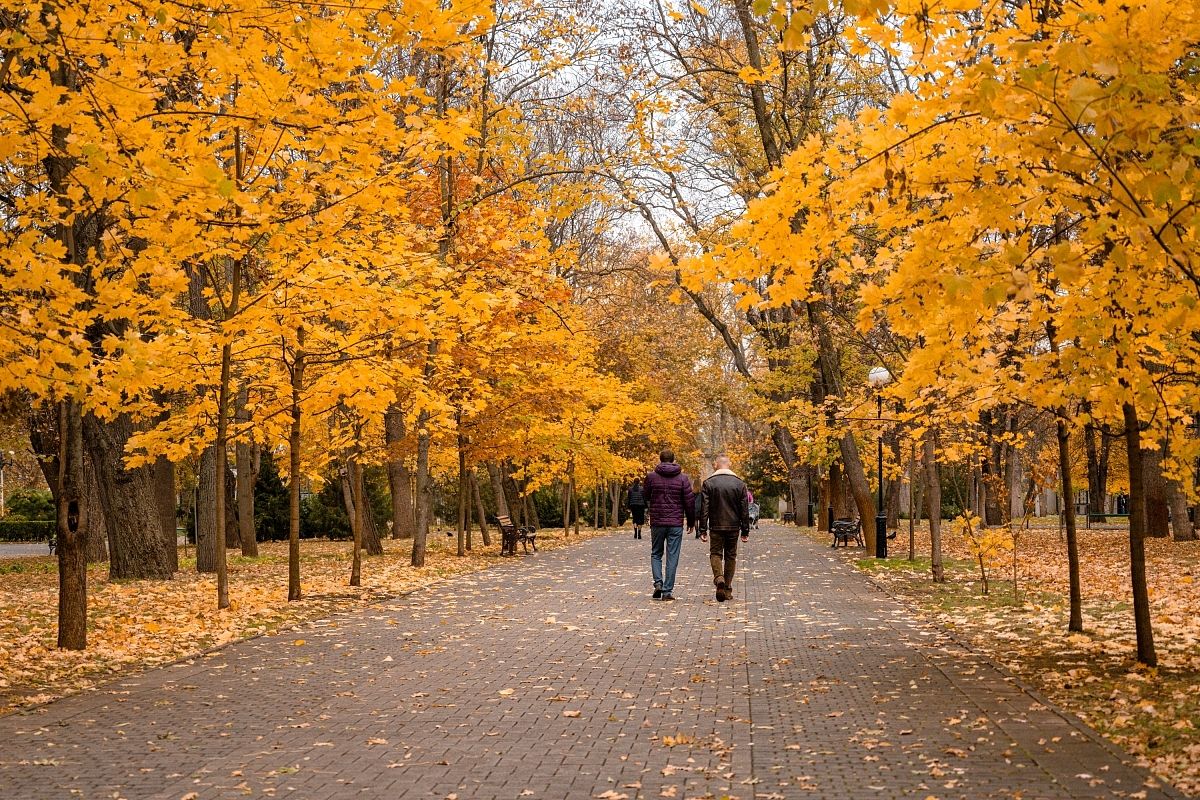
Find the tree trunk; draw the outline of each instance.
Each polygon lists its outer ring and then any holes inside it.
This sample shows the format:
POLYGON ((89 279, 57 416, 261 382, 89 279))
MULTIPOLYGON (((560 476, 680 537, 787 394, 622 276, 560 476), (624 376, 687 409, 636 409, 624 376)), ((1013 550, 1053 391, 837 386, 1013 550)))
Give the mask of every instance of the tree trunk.
POLYGON ((523 497, 524 506, 526 515, 527 525, 536 529, 540 529, 540 520, 537 513, 536 505, 531 494, 526 493, 523 497))
MULTIPOLYGON (((236 481, 235 492, 237 506, 238 535, 242 556, 258 557, 254 511, 254 491, 258 474, 259 460, 257 456, 257 446, 245 441, 239 441, 235 446, 236 481)), ((251 420, 247 407, 249 399, 248 389, 244 386, 239 389, 235 403, 234 417, 241 425, 248 425, 251 420)))
POLYGON ((433 502, 433 485, 429 470, 430 434, 427 428, 429 417, 428 412, 421 412, 418 418, 416 487, 417 491, 417 522, 416 531, 413 541, 411 564, 416 567, 424 567, 433 502))
POLYGON ((237 513, 237 505, 235 497, 237 489, 237 480, 232 469, 227 466, 225 473, 224 489, 226 498, 225 507, 225 543, 226 549, 242 548, 240 538, 240 523, 237 513))
POLYGON ((1129 533, 1131 578, 1137 643, 1137 660, 1148 666, 1157 666, 1157 661, 1154 644, 1145 567, 1146 494, 1144 485, 1145 473, 1140 437, 1140 423, 1136 409, 1130 402, 1124 402, 1123 411, 1130 484, 1129 513, 1130 524, 1129 533))
POLYGON ((915 519, 919 514, 919 500, 916 490, 919 480, 915 442, 910 451, 908 477, 908 504, 909 508, 908 531, 909 535, 908 552, 908 561, 915 561, 915 519))
POLYGON ((388 448, 387 470, 391 495, 392 523, 392 539, 407 539, 415 536, 416 522, 411 485, 411 471, 407 468, 405 460, 400 448, 406 436, 403 412, 394 404, 385 415, 384 422, 385 441, 388 448))
MULTIPOLYGON (((48 404, 32 408, 28 418, 28 426, 31 450, 38 456, 37 462, 44 479, 52 495, 53 503, 57 509, 59 490, 59 466, 61 442, 58 428, 60 408, 58 404, 48 404)), ((87 510, 87 562, 91 564, 108 561, 107 533, 99 493, 99 483, 93 463, 85 447, 83 452, 84 472, 83 502, 87 510)))
POLYGON ((473 497, 476 515, 484 546, 487 547, 491 546, 491 539, 486 519, 486 510, 479 489, 475 471, 473 469, 469 475, 470 488, 473 497))
POLYGON ((573 474, 573 463, 568 463, 568 478, 563 487, 563 524, 564 536, 569 535, 572 512, 574 475, 573 474))
POLYGON ((495 462, 487 462, 486 466, 490 479, 497 506, 497 514, 500 516, 507 516, 511 518, 510 510, 505 493, 499 467, 495 462))
MULTIPOLYGON (((751 82, 749 86, 752 107, 761 144, 766 161, 770 168, 779 167, 781 156, 770 121, 764 88, 761 82, 751 82)), ((760 72, 763 68, 763 61, 751 12, 749 0, 734 0, 734 8, 740 24, 749 65, 760 72)))
MULTIPOLYGON (((1073 500, 1066 503, 1063 516, 1065 528, 1069 571, 1069 630, 1075 632, 1083 632, 1081 601, 1081 583, 1078 551, 1075 506, 1073 500)), ((1071 471, 1073 465, 1069 445, 1069 433, 1065 420, 1060 417, 1057 421, 1057 432, 1060 478, 1063 497, 1074 498, 1074 489, 1071 471)))
POLYGON ((521 496, 515 481, 512 476, 511 464, 504 462, 501 469, 501 477, 508 507, 513 516, 514 523, 522 525, 528 525, 526 510, 521 496))
POLYGON ((169 567, 174 572, 179 570, 177 534, 177 499, 175 479, 175 465, 166 458, 159 457, 152 468, 155 499, 164 541, 164 547, 169 567))
POLYGON ((350 510, 352 533, 352 567, 349 586, 361 586, 361 573, 363 538, 363 533, 368 515, 362 466, 353 458, 348 464, 348 468, 343 471, 343 492, 350 510))
POLYGON ((1084 425, 1082 433, 1084 441, 1087 466, 1088 492, 1088 513, 1093 514, 1101 514, 1105 512, 1103 492, 1100 488, 1099 469, 1099 455, 1096 440, 1097 430, 1093 423, 1089 422, 1084 425))
POLYGON ((802 510, 806 512, 810 496, 808 468, 798 461, 794 438, 788 430, 776 423, 772 423, 772 439, 788 473, 788 501, 796 523, 800 524, 802 510))
POLYGON ((87 555, 88 512, 85 502, 85 492, 83 419, 79 404, 72 399, 59 402, 59 417, 60 445, 57 482, 59 489, 56 507, 56 523, 59 582, 57 647, 64 649, 81 650, 86 648, 87 608, 87 555))
POLYGON ((368 556, 381 556, 385 553, 382 543, 383 538, 380 534, 375 518, 369 495, 365 468, 360 467, 363 484, 363 500, 362 511, 363 517, 361 533, 362 537, 361 545, 364 551, 368 556))
POLYGON ((164 540, 156 497, 152 469, 148 467, 126 468, 124 461, 126 445, 133 432, 132 420, 124 413, 106 423, 90 414, 83 417, 83 436, 98 478, 101 503, 110 537, 110 579, 170 579, 174 573, 164 540))
MULTIPOLYGON (((93 464, 85 452, 84 466, 85 480, 85 503, 88 509, 87 520, 87 563, 92 564, 108 561, 107 528, 100 499, 99 480, 93 464)), ((171 548, 176 554, 177 565, 177 548, 171 548)))
POLYGON ((830 503, 833 508, 835 520, 848 518, 851 514, 846 500, 846 493, 843 482, 841 469, 839 463, 835 462, 829 465, 828 476, 830 503))
POLYGON ((461 429, 461 412, 457 412, 456 417, 456 425, 459 429, 457 440, 458 472, 457 481, 458 486, 457 499, 457 555, 461 557, 467 554, 467 526, 469 525, 468 510, 469 499, 468 495, 466 438, 461 429))
POLYGON ((829 526, 828 522, 829 514, 829 510, 833 501, 833 490, 831 481, 828 474, 820 480, 817 507, 817 531, 829 532, 829 526))
POLYGON ((217 569, 217 520, 214 499, 217 480, 217 460, 215 447, 210 446, 202 450, 198 472, 196 550, 196 570, 201 573, 215 573, 217 569))
POLYGON ((1168 483, 1163 472, 1164 448, 1156 447, 1142 452, 1145 514, 1145 535, 1154 538, 1166 538, 1170 533, 1169 512, 1168 483))
POLYGON ((945 582, 945 578, 941 542, 941 497, 940 474, 936 457, 936 447, 932 431, 927 431, 923 443, 923 470, 925 478, 927 503, 928 507, 931 548, 931 569, 933 581, 937 583, 945 582))
POLYGON ((289 602, 302 600, 299 560, 299 543, 300 523, 301 449, 302 445, 301 432, 302 411, 301 404, 306 354, 304 350, 304 331, 302 327, 297 330, 296 348, 291 368, 291 399, 289 437, 289 563, 288 598, 289 602))
MULTIPOLYGON (((886 528, 890 531, 896 531, 899 527, 899 514, 901 503, 901 491, 903 483, 902 474, 896 477, 887 479, 885 484, 887 491, 885 499, 886 528)), ((893 462, 899 467, 901 463, 900 445, 898 437, 894 433, 890 436, 887 446, 890 450, 893 462)))
POLYGON ((1197 538, 1192 522, 1188 519, 1188 508, 1186 495, 1182 485, 1178 480, 1168 480, 1168 492, 1172 535, 1173 541, 1190 541, 1197 538))
POLYGON ((1006 498, 1002 497, 1000 491, 1003 472, 1003 443, 995 435, 996 420, 995 415, 988 413, 987 421, 988 449, 980 465, 981 507, 981 520, 988 526, 998 526, 1004 524, 1005 516, 1002 510, 1003 503, 1006 498))

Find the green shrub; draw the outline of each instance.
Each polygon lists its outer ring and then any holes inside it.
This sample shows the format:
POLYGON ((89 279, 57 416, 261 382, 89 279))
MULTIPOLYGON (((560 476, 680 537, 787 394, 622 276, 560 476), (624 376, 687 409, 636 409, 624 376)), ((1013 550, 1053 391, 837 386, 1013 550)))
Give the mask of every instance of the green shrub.
POLYGON ((55 521, 35 520, 17 520, 5 519, 0 521, 0 541, 15 542, 38 541, 46 541, 54 534, 56 525, 55 521))
POLYGON ((4 519, 25 520, 53 520, 55 516, 55 511, 52 495, 48 490, 28 489, 22 489, 13 493, 8 497, 6 506, 8 516, 4 519))

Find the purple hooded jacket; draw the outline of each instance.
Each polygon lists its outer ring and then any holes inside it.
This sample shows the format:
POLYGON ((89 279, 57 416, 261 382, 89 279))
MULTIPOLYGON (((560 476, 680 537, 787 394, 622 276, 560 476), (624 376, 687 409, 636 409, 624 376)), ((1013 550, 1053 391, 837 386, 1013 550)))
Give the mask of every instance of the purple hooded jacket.
POLYGON ((651 526, 683 526, 686 518, 687 527, 692 527, 695 523, 695 501, 690 478, 682 472, 681 467, 675 463, 662 462, 644 479, 643 486, 651 526))

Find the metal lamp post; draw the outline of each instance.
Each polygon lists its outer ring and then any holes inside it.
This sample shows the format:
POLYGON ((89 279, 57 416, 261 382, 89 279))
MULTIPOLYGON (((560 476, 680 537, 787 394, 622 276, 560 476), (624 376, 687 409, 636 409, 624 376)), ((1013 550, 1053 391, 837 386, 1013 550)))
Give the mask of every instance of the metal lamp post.
POLYGON ((5 517, 7 513, 6 502, 5 477, 5 469, 14 465, 13 455, 15 455, 14 451, 10 450, 6 452, 0 452, 0 518, 5 517))
POLYGON ((880 425, 877 444, 877 468, 878 496, 877 515, 875 521, 876 547, 875 557, 881 559, 887 558, 886 518, 884 502, 883 461, 882 390, 893 379, 891 374, 885 367, 877 367, 871 369, 868 375, 868 381, 871 387, 876 390, 877 400, 877 419, 880 425))

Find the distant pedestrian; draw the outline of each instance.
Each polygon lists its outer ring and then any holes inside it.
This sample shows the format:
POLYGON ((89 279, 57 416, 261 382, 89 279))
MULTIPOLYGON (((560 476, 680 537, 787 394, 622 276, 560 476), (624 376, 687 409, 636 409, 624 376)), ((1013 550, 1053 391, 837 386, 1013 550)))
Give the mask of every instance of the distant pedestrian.
POLYGON ((633 522, 635 539, 642 539, 642 527, 645 523, 646 509, 646 502, 641 480, 634 479, 627 493, 627 504, 633 522))
POLYGON ((735 574, 738 539, 748 540, 750 523, 748 489, 743 481, 730 470, 731 462, 727 456, 718 456, 714 461, 715 472, 704 481, 701 492, 701 506, 699 528, 702 538, 710 540, 710 564, 714 580, 716 601, 723 602, 733 598, 732 583, 735 574))
POLYGON ((647 475, 643 483, 643 490, 649 513, 652 543, 651 566, 654 585, 653 598, 665 601, 674 600, 673 592, 685 521, 689 531, 695 527, 695 497, 691 481, 675 461, 674 452, 665 448, 660 454, 660 461, 655 470, 647 475))

